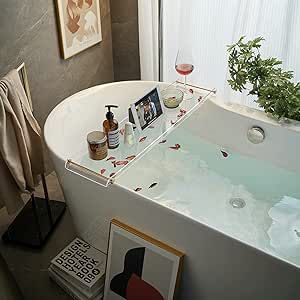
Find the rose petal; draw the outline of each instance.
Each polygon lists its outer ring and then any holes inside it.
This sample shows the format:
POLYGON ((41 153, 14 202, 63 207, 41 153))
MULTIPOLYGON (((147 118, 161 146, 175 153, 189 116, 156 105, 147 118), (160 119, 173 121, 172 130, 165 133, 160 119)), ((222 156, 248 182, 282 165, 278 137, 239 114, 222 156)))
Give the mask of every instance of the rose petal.
POLYGON ((154 187, 159 183, 155 182, 153 183, 149 186, 149 189, 154 187))
POLYGON ((140 138, 139 142, 141 142, 145 141, 147 137, 145 136, 141 138, 140 138))
POLYGON ((133 155, 126 157, 126 160, 130 160, 129 161, 133 160, 136 156, 137 155, 133 155))
POLYGON ((110 157, 106 159, 106 161, 113 160, 117 159, 113 156, 110 156, 110 157))
POLYGON ((179 144, 175 144, 175 146, 168 147, 171 149, 175 150, 179 150, 181 147, 181 145, 179 144))
POLYGON ((116 160, 115 165, 120 166, 128 164, 128 161, 126 160, 122 160, 124 161, 117 161, 116 160))
POLYGON ((136 192, 138 192, 142 190, 142 188, 138 187, 133 190, 136 192))
POLYGON ((101 175, 105 173, 106 171, 106 169, 101 169, 100 172, 101 175))
POLYGON ((116 173, 115 174, 114 172, 110 174, 109 177, 114 177, 116 173))
POLYGON ((226 152, 222 150, 221 151, 221 152, 224 158, 227 158, 229 154, 226 152))
POLYGON ((123 135, 124 135, 125 131, 125 129, 123 128, 121 129, 120 130, 120 134, 123 135))
POLYGON ((165 139, 161 141, 160 140, 159 144, 163 144, 167 142, 167 140, 165 139))

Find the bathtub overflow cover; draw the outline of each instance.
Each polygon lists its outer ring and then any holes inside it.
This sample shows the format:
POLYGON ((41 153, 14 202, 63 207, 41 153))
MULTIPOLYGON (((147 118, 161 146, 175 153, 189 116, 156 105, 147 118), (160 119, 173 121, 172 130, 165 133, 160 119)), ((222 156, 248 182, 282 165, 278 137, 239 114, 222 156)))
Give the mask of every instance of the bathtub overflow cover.
POLYGON ((231 198, 229 202, 233 208, 242 208, 246 206, 246 202, 241 198, 231 198))
POLYGON ((247 136, 249 141, 254 144, 258 144, 263 142, 265 138, 265 133, 263 129, 257 126, 252 126, 248 131, 247 136))

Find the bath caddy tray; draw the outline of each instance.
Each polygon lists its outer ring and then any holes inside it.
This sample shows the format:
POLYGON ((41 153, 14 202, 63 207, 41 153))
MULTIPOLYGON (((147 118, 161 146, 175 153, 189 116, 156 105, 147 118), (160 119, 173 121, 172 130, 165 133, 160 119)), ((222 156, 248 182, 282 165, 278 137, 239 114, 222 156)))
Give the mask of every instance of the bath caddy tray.
MULTIPOLYGON (((128 123, 128 117, 124 118, 120 123, 120 144, 118 148, 113 150, 109 150, 108 156, 103 160, 98 161, 90 159, 87 150, 83 155, 67 160, 65 166, 67 170, 105 187, 107 187, 132 164, 143 157, 154 145, 165 142, 165 138, 173 129, 201 106, 209 96, 215 95, 216 91, 215 89, 208 89, 191 85, 186 85, 193 91, 193 98, 191 99, 183 100, 179 107, 174 109, 164 109, 164 115, 154 122, 152 126, 151 125, 140 133, 136 129, 135 132, 136 143, 132 146, 128 146, 123 143, 124 126, 127 121, 128 123)), ((174 86, 183 86, 182 82, 177 81, 160 89, 162 90, 174 86)))

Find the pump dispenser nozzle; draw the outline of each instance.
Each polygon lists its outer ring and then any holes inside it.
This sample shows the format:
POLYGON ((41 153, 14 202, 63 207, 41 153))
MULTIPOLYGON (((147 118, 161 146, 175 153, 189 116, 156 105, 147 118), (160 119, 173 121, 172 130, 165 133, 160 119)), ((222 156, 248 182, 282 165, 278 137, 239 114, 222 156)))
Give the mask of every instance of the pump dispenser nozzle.
POLYGON ((118 106, 116 105, 107 105, 104 107, 108 108, 108 113, 107 111, 106 116, 107 120, 111 121, 112 120, 114 119, 114 115, 112 111, 111 113, 111 108, 118 108, 118 106))

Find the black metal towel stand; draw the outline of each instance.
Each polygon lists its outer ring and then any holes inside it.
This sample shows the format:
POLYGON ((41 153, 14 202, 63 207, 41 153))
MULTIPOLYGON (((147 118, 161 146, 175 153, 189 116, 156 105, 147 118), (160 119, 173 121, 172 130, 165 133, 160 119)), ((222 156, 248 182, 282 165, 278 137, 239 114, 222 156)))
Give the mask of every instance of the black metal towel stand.
POLYGON ((31 194, 31 198, 10 225, 2 237, 3 241, 10 243, 23 245, 35 248, 41 248, 45 243, 47 239, 53 231, 66 208, 65 203, 61 201, 49 200, 48 192, 45 175, 43 173, 42 178, 42 182, 45 198, 35 197, 34 193, 31 194))
MULTIPOLYGON (((44 192, 45 198, 35 197, 34 193, 31 194, 31 198, 22 209, 11 224, 9 226, 7 230, 2 237, 3 241, 10 243, 23 245, 35 248, 41 248, 45 243, 47 239, 53 231, 66 208, 66 205, 63 201, 49 200, 49 195, 45 175, 41 174, 42 183, 44 192)), ((25 65, 23 62, 16 70, 20 72, 20 76, 23 82, 25 91, 27 95, 30 106, 32 107, 29 85, 25 65)))

